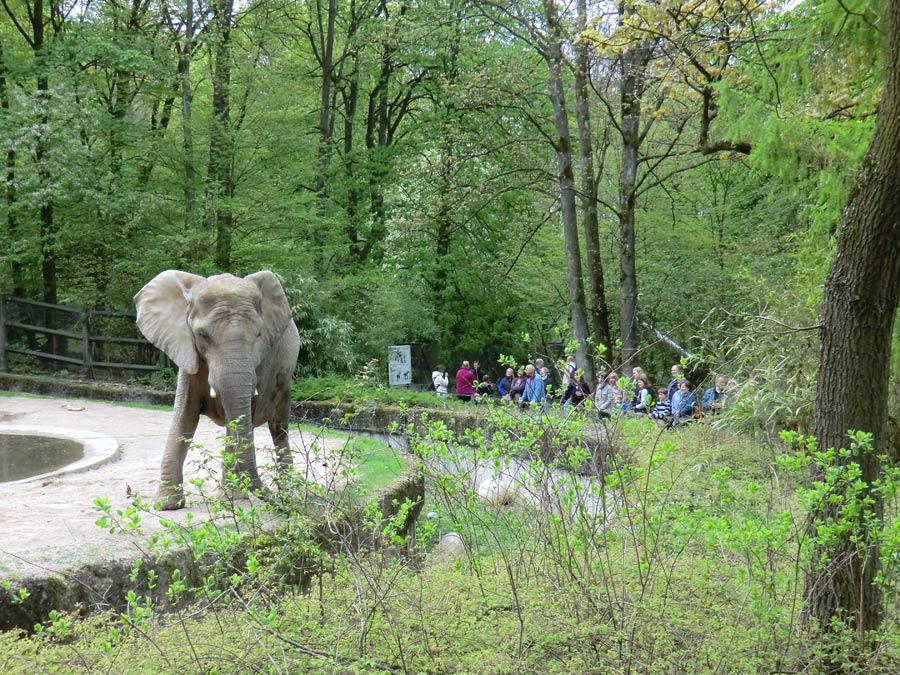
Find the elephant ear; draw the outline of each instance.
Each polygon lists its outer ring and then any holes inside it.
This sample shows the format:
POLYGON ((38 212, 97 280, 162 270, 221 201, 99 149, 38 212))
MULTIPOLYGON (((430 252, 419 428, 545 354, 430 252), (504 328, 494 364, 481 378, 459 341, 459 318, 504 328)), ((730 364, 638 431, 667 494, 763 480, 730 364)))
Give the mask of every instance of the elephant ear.
POLYGON ((190 374, 197 374, 199 366, 199 357, 195 348, 192 333, 187 320, 192 289, 198 284, 205 281, 204 277, 176 270, 168 270, 159 274, 149 282, 135 295, 134 299, 137 309, 137 324, 140 330, 149 341, 165 353, 181 369, 190 374))
POLYGON ((254 283, 258 286, 262 296, 262 312, 264 319, 263 333, 268 344, 273 346, 280 340, 292 319, 289 305, 282 286, 275 274, 270 271, 262 271, 245 276, 245 279, 254 283))

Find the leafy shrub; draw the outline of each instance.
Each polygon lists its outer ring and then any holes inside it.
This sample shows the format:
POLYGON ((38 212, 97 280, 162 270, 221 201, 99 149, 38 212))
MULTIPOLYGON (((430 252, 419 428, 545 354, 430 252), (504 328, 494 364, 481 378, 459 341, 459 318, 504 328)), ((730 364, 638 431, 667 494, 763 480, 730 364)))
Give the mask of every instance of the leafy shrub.
MULTIPOLYGON (((334 517, 335 496, 312 490, 298 502, 286 494, 280 508, 297 528, 259 538, 259 547, 246 549, 243 564, 215 568, 222 590, 200 592, 201 604, 162 614, 138 597, 130 598, 128 612, 102 621, 74 622, 58 615, 40 636, 23 640, 0 636, 0 662, 9 673, 56 672, 342 672, 359 674, 445 672, 637 673, 641 674, 801 672, 817 675, 839 660, 845 672, 884 675, 895 672, 900 636, 896 622, 886 621, 879 646, 860 657, 850 632, 834 631, 829 646, 809 640, 799 619, 801 585, 809 560, 806 511, 827 494, 846 495, 857 488, 852 472, 833 475, 836 481, 799 490, 818 455, 766 449, 707 423, 672 432, 645 420, 623 418, 598 427, 591 416, 547 416, 499 407, 487 410, 485 427, 458 434, 442 422, 424 421, 409 440, 429 488, 414 556, 397 555, 409 542, 396 540, 396 523, 369 504, 363 521, 389 547, 360 549, 334 517), (316 575, 302 593, 284 570, 308 553, 305 521, 290 514, 311 506, 327 516, 335 550, 320 559, 328 572, 316 575), (442 560, 430 548, 452 531, 466 544, 459 558, 442 560), (502 473, 516 476, 506 499, 490 483, 502 473), (605 452, 601 464, 585 444, 572 439, 590 439, 605 452), (579 473, 590 462, 596 463, 595 476, 579 473)), ((891 609, 897 606, 896 531, 896 495, 892 492, 884 543, 884 587, 891 609)), ((195 537, 197 549, 214 550, 215 536, 195 537)), ((411 504, 397 504, 397 517, 407 517, 411 504)))

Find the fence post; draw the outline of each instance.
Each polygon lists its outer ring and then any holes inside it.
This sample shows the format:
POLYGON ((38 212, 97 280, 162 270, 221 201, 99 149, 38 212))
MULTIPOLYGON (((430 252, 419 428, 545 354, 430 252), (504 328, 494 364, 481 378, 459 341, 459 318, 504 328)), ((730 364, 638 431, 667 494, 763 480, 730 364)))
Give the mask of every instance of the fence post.
POLYGON ((90 319, 91 311, 88 309, 83 311, 82 357, 83 359, 83 370, 84 374, 87 379, 93 379, 93 375, 90 340, 90 319))
POLYGON ((0 293, 0 371, 5 372, 7 371, 6 347, 6 299, 4 294, 0 293))

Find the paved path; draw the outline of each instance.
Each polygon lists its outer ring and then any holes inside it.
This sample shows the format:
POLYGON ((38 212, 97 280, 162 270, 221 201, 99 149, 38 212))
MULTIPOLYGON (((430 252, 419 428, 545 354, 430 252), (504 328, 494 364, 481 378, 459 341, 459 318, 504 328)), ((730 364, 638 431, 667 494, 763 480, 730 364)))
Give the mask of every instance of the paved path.
MULTIPOLYGON (((146 409, 77 399, 38 398, 18 396, 0 396, 0 426, 62 427, 89 434, 94 433, 115 438, 122 448, 119 458, 101 466, 84 472, 18 484, 0 483, 0 579, 21 576, 43 576, 49 571, 60 571, 104 559, 133 557, 143 539, 111 534, 94 524, 100 515, 91 504, 96 497, 106 497, 114 509, 124 509, 132 502, 135 492, 151 501, 156 496, 160 462, 172 416, 171 411, 146 409)), ((323 474, 324 454, 338 449, 342 442, 334 439, 325 441, 291 428, 291 439, 296 465, 315 474, 310 477, 321 483, 333 479, 333 474, 323 474)), ((159 517, 183 520, 189 511, 202 515, 197 487, 187 486, 188 508, 174 512, 153 513, 144 518, 145 531, 159 529, 159 517)), ((224 430, 202 418, 194 441, 214 454, 222 446, 218 438, 224 430)), ((265 426, 255 430, 259 464, 271 462, 271 439, 265 426)), ((199 465, 205 453, 192 449, 185 467, 186 478, 208 475, 199 465)))

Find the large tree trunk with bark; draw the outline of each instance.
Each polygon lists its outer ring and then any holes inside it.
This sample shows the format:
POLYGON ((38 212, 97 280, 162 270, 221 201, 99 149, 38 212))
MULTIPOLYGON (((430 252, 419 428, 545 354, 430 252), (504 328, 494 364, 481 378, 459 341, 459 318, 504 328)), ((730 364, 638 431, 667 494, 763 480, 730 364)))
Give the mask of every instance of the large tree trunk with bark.
POLYGON ((230 110, 231 61, 230 40, 233 5, 232 0, 218 0, 213 4, 214 10, 213 25, 214 25, 212 117, 207 180, 205 221, 207 229, 215 232, 216 267, 221 271, 229 271, 231 264, 231 255, 234 220, 232 201, 234 194, 234 143, 232 133, 230 110))
POLYGON ((640 128, 641 118, 641 98, 644 92, 645 78, 644 73, 653 50, 645 44, 639 43, 629 48, 622 57, 621 73, 620 128, 622 139, 622 154, 619 181, 618 210, 620 229, 619 283, 621 358, 622 365, 630 364, 638 348, 638 283, 636 269, 635 209, 640 145, 643 139, 640 128))
POLYGON ((553 105, 556 136, 556 152, 561 209, 567 264, 567 280, 572 334, 577 343, 576 359, 589 381, 593 382, 593 371, 588 357, 589 347, 578 228, 574 175, 571 157, 571 145, 564 89, 562 40, 558 10, 553 0, 543 0, 549 35, 549 40, 545 54, 550 77, 551 100, 553 105))
POLYGON ((588 49, 589 41, 580 35, 586 30, 587 20, 586 0, 578 0, 578 37, 575 44, 576 63, 574 72, 575 78, 576 110, 581 166, 582 228, 584 232, 589 295, 590 300, 588 314, 592 334, 596 341, 606 347, 605 360, 611 362, 613 345, 610 331, 608 307, 605 295, 602 258, 600 248, 598 210, 594 170, 592 137, 588 87, 590 68, 588 49))
MULTIPOLYGON (((835 457, 836 464, 859 464, 871 521, 857 516, 848 532, 817 543, 804 594, 806 617, 817 620, 820 631, 828 631, 834 617, 843 620, 864 638, 865 632, 878 627, 884 614, 880 587, 874 584, 880 552, 874 527, 880 527, 883 511, 882 499, 874 483, 882 473, 878 455, 887 450, 887 391, 891 367, 891 339, 900 290, 900 200, 896 197, 900 178, 900 0, 890 0, 889 5, 889 48, 886 83, 873 138, 864 158, 857 183, 844 210, 836 252, 826 282, 821 318, 819 370, 815 409, 815 431, 819 448, 850 448, 847 431, 865 431, 874 435, 873 451, 851 451, 849 455, 835 457)), ((827 518, 842 519, 841 501, 827 499, 809 516, 812 535, 821 535, 821 525, 827 518)))

